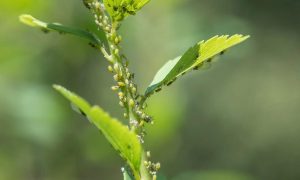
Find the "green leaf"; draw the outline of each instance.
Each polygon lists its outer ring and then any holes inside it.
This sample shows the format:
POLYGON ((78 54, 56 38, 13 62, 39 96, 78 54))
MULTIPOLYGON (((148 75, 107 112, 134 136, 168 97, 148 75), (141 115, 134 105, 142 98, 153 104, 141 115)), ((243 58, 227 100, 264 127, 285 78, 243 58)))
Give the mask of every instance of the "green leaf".
POLYGON ((109 142, 120 155, 124 159, 125 159, 127 163, 131 169, 136 179, 140 179, 139 170, 141 166, 141 161, 143 152, 142 147, 139 140, 137 136, 134 132, 129 130, 128 126, 126 126, 121 123, 116 119, 112 118, 108 113, 104 112, 101 108, 97 106, 91 107, 88 102, 83 99, 74 93, 68 90, 63 87, 58 85, 52 86, 72 103, 80 109, 88 118, 102 133, 109 142))
POLYGON ((129 175, 131 174, 129 174, 127 169, 123 168, 122 167, 123 179, 124 180, 134 180, 134 178, 129 175))
POLYGON ((71 102, 73 106, 77 106, 76 107, 80 113, 82 113, 86 115, 90 112, 91 107, 89 103, 82 98, 75 94, 76 93, 71 92, 63 87, 59 85, 53 85, 53 88, 59 92, 67 99, 71 102))
POLYGON ((174 81, 175 81, 177 77, 184 74, 188 71, 192 69, 196 69, 199 67, 203 66, 205 62, 209 62, 212 58, 228 49, 229 48, 238 44, 246 40, 249 36, 238 35, 234 35, 230 37, 227 35, 223 35, 221 36, 216 36, 206 41, 202 41, 198 43, 192 47, 187 50, 182 57, 179 57, 173 60, 168 61, 157 73, 154 78, 152 82, 146 90, 145 95, 147 97, 154 93, 155 91, 159 91, 164 85, 170 85, 174 81))
POLYGON ((117 151, 119 151, 120 155, 125 159, 132 170, 134 175, 136 179, 140 179, 139 171, 141 164, 142 153, 142 149, 141 145, 137 136, 134 132, 130 131, 128 127, 125 126, 115 119, 112 118, 99 107, 95 106, 90 110, 89 117, 94 124, 98 127, 106 138, 117 151))
MULTIPOLYGON (((19 16, 19 20, 23 23, 29 26, 35 27, 39 28, 45 32, 51 31, 56 31, 60 33, 72 34, 73 35, 86 39, 91 43, 97 46, 101 46, 102 44, 101 40, 94 34, 88 31, 77 28, 65 26, 58 23, 47 23, 37 19, 32 16, 27 14, 24 14, 19 16)), ((105 42, 106 41, 102 36, 102 40, 105 42)))
POLYGON ((103 0, 103 2, 107 11, 110 15, 114 21, 121 21, 125 18, 130 15, 135 15, 138 10, 139 10, 147 4, 150 0, 103 0))

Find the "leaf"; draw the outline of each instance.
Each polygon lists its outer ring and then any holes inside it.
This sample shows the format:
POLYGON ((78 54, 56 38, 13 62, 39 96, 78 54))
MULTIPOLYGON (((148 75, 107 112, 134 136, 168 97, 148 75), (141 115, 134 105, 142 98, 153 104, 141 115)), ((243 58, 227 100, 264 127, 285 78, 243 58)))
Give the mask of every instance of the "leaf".
POLYGON ((150 0, 103 0, 103 2, 105 6, 106 9, 114 21, 121 21, 125 18, 130 15, 135 15, 138 10, 139 10, 147 4, 150 0))
POLYGON ((129 130, 128 126, 126 126, 121 123, 116 119, 112 118, 108 113, 104 112, 101 108, 97 106, 91 107, 88 102, 83 99, 74 93, 71 92, 63 87, 58 85, 52 86, 72 103, 78 107, 83 113, 85 113, 88 118, 102 133, 109 142, 120 155, 124 159, 125 159, 127 163, 130 167, 136 179, 140 179, 139 171, 141 164, 142 155, 143 151, 139 140, 134 132, 129 130))
POLYGON ((58 85, 53 85, 54 89, 61 93, 62 95, 72 103, 72 105, 77 107, 79 111, 85 114, 86 116, 90 111, 91 107, 89 103, 82 98, 77 95, 76 94, 71 92, 63 87, 58 85))
POLYGON ((238 44, 244 41, 250 37, 248 36, 238 35, 234 35, 230 37, 227 35, 223 35, 221 36, 216 36, 206 41, 202 41, 198 43, 192 47, 187 50, 182 57, 179 57, 173 60, 168 61, 157 73, 154 78, 152 82, 146 90, 145 95, 147 97, 154 93, 155 91, 159 91, 164 85, 170 85, 176 78, 190 70, 196 68, 201 67, 207 60, 207 62, 217 55, 223 52, 229 48, 238 44))
MULTIPOLYGON (((58 23, 47 23, 37 19, 32 16, 27 14, 24 14, 19 16, 19 20, 23 23, 29 26, 35 27, 39 28, 44 31, 47 32, 52 30, 61 33, 71 34, 88 40, 93 44, 97 46, 101 46, 102 44, 101 40, 94 34, 88 31, 77 28, 65 26, 58 23)), ((101 35, 103 42, 105 42, 106 41, 101 35)))
POLYGON ((141 164, 142 152, 142 148, 138 138, 135 133, 129 130, 128 127, 123 125, 117 120, 112 118, 99 107, 96 106, 91 109, 89 116, 91 120, 101 131, 106 138, 117 151, 119 151, 120 155, 125 159, 132 170, 134 175, 136 179, 140 179, 139 171, 141 164))
POLYGON ((124 180, 134 180, 133 176, 132 178, 131 176, 127 169, 123 168, 122 167, 123 179, 124 180))

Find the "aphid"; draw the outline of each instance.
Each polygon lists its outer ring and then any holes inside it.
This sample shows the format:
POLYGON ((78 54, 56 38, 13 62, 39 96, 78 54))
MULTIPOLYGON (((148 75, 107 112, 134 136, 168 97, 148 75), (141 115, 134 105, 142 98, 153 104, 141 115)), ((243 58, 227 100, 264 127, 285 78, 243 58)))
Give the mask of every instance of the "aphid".
MULTIPOLYGON (((67 34, 65 33, 67 32, 59 31, 57 32, 61 35, 67 34)), ((46 33, 47 33, 47 32, 46 31, 46 33)))
POLYGON ((137 90, 134 86, 133 88, 132 86, 131 91, 132 94, 136 94, 137 90))
POLYGON ((186 73, 187 72, 183 72, 182 74, 181 72, 181 76, 185 75, 186 73))
POLYGON ((174 81, 178 78, 174 78, 174 79, 167 83, 166 85, 169 86, 174 82, 176 82, 174 81))
POLYGON ((129 80, 127 79, 125 79, 125 84, 128 85, 129 85, 129 80))
POLYGON ((131 15, 135 15, 135 11, 131 11, 127 10, 126 12, 131 15))
POLYGON ((139 104, 140 106, 139 102, 136 102, 136 107, 134 108, 139 109, 139 104))
POLYGON ((149 162, 148 161, 144 161, 144 165, 147 166, 149 165, 149 162))
POLYGON ((85 6, 89 9, 91 9, 91 5, 90 2, 89 2, 85 0, 83 2, 85 6))
POLYGON ((198 65, 194 67, 193 70, 198 70, 200 66, 201 65, 198 65))
POLYGON ((162 90, 162 87, 159 87, 159 88, 154 91, 157 92, 158 92, 162 90))
POLYGON ((115 44, 119 44, 120 42, 120 40, 117 36, 114 40, 115 44))
POLYGON ((155 164, 155 168, 157 172, 160 168, 161 166, 161 165, 159 162, 155 164))
POLYGON ((212 63, 213 58, 210 58, 206 61, 210 63, 211 61, 212 63))
POLYGON ((121 101, 120 100, 119 105, 122 107, 124 107, 124 103, 121 101))
POLYGON ((223 55, 225 53, 225 49, 224 51, 220 52, 220 55, 223 55))
POLYGON ((119 75, 117 74, 116 73, 113 77, 115 81, 119 81, 120 79, 119 75))
POLYGON ((131 75, 129 72, 128 73, 127 71, 126 76, 129 80, 131 75))
POLYGON ((132 107, 134 107, 135 103, 133 99, 130 99, 129 101, 129 105, 132 107))
POLYGON ((118 95, 121 100, 124 96, 124 93, 123 92, 119 92, 118 95))
POLYGON ((131 79, 134 79, 135 75, 134 73, 131 73, 131 79))
POLYGON ((116 63, 114 65, 114 70, 117 72, 119 72, 120 68, 119 70, 119 65, 120 64, 116 63))
POLYGON ((109 25, 108 27, 107 25, 104 29, 104 30, 109 31, 110 29, 109 25))
POLYGON ((138 123, 137 120, 133 119, 131 119, 130 122, 131 125, 135 127, 137 127, 138 123))
POLYGON ((139 125, 140 127, 144 127, 144 121, 140 121, 139 125))
POLYGON ((147 151, 146 154, 147 158, 150 158, 151 156, 151 155, 150 151, 147 151))
POLYGON ((151 122, 152 122, 152 117, 151 117, 147 115, 143 118, 144 121, 148 123, 151 122))
POLYGON ((140 111, 136 111, 136 114, 139 116, 143 115, 142 114, 142 112, 140 111))
MULTIPOLYGON (((121 57, 126 60, 128 60, 128 58, 123 54, 122 53, 121 57)), ((121 36, 118 37, 121 39, 121 36)))
POLYGON ((134 97, 136 101, 137 100, 140 98, 140 95, 137 95, 134 97))
POLYGON ((93 43, 90 42, 89 44, 92 48, 96 48, 97 46, 93 43))
POLYGON ((112 66, 108 66, 108 70, 109 72, 113 72, 113 70, 112 66))
POLYGON ((114 91, 118 90, 119 88, 119 86, 113 86, 110 88, 114 91))
POLYGON ((142 109, 144 109, 148 106, 147 103, 144 103, 142 107, 142 109))
POLYGON ((41 28, 41 30, 45 33, 49 33, 50 32, 49 29, 45 28, 41 28))
POLYGON ((121 87, 123 87, 127 85, 123 82, 118 82, 118 85, 121 87))

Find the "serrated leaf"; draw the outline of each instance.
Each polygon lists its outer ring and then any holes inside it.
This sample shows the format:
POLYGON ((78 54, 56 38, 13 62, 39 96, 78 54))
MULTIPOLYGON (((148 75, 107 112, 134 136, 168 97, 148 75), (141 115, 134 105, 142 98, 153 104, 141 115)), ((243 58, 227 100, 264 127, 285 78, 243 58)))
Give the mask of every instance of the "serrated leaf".
MULTIPOLYGON (((45 32, 51 31, 56 31, 60 33, 64 33, 73 35, 86 39, 91 43, 98 46, 101 46, 102 44, 101 40, 94 34, 88 31, 84 30, 78 28, 65 26, 58 23, 47 23, 37 19, 32 16, 27 14, 24 14, 19 16, 19 20, 26 25, 34 27, 39 28, 45 32)), ((101 37, 103 42, 107 41, 102 37, 101 37)))
POLYGON ((124 125, 116 119, 112 118, 108 113, 104 112, 101 108, 97 106, 91 107, 89 103, 85 101, 85 100, 74 93, 68 90, 63 87, 58 85, 52 86, 72 103, 78 107, 83 113, 85 113, 88 118, 102 133, 108 141, 120 155, 127 163, 130 167, 136 179, 140 179, 139 171, 141 164, 141 160, 143 151, 139 140, 134 132, 129 130, 128 126, 124 125))
POLYGON ((162 86, 171 84, 176 78, 190 70, 198 67, 203 65, 204 62, 209 60, 224 51, 231 47, 240 43, 246 40, 249 36, 238 35, 234 35, 230 37, 227 35, 220 36, 216 36, 206 41, 202 41, 193 46, 186 51, 183 56, 167 62, 157 73, 154 78, 152 82, 146 90, 145 95, 146 97, 150 95, 156 91, 160 90, 162 86))
POLYGON ((137 12, 139 10, 149 2, 151 0, 103 0, 103 2, 107 11, 110 15, 114 21, 121 21, 125 18, 130 15, 135 15, 137 12))

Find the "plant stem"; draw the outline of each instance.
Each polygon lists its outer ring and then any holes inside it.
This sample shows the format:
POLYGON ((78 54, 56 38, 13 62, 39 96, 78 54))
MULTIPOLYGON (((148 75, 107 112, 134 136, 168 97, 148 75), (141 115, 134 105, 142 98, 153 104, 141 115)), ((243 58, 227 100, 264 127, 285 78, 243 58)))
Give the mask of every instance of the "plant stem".
MULTIPOLYGON (((95 21, 98 26, 105 32, 108 43, 108 49, 103 45, 99 49, 110 64, 108 68, 110 72, 114 73, 114 79, 117 84, 111 88, 118 91, 119 100, 119 105, 125 109, 124 117, 129 120, 129 128, 137 134, 137 136, 142 144, 145 142, 143 140, 145 132, 144 128, 145 122, 152 122, 152 118, 144 112, 144 105, 146 99, 137 92, 137 86, 134 82, 134 75, 129 71, 128 66, 128 62, 125 55, 121 54, 121 49, 120 44, 122 37, 116 32, 120 25, 118 21, 114 21, 108 18, 105 13, 105 9, 103 5, 99 1, 95 0, 92 3, 88 4, 95 17, 95 21)), ((139 174, 133 174, 137 180, 151 180, 150 174, 152 175, 152 179, 155 180, 156 178, 156 173, 157 169, 155 164, 147 160, 150 157, 143 155, 141 166, 139 174), (146 166, 144 162, 147 164, 146 166)))

